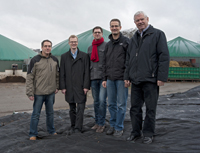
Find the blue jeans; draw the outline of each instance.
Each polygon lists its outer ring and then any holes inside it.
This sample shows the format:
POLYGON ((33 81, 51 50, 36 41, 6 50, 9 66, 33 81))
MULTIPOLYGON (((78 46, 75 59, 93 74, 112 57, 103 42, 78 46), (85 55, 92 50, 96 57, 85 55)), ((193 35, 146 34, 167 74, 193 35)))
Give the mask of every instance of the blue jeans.
POLYGON ((105 119, 107 106, 106 101, 107 96, 106 87, 105 89, 102 85, 102 80, 93 80, 91 81, 92 95, 94 100, 94 104, 95 120, 96 124, 103 126, 105 123, 105 119))
POLYGON ((55 99, 55 93, 53 93, 49 95, 34 95, 33 114, 32 112, 30 127, 30 131, 29 135, 30 137, 35 136, 39 135, 38 134, 37 128, 41 111, 44 102, 45 102, 46 120, 47 131, 51 134, 53 134, 55 133, 54 122, 54 113, 53 106, 55 99))
POLYGON ((127 101, 128 93, 128 88, 125 88, 124 85, 124 81, 122 80, 114 80, 116 81, 107 80, 107 85, 108 103, 108 107, 110 114, 110 126, 115 128, 115 130, 119 131, 123 130, 124 126, 125 125, 123 125, 126 112, 127 101))

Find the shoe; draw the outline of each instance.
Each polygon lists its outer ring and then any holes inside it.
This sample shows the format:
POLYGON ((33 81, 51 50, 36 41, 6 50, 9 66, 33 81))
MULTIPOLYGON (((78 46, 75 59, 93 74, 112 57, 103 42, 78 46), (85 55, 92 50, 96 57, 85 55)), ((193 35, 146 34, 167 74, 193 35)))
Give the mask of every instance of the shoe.
POLYGON ((76 129, 75 128, 74 133, 82 133, 82 131, 78 129, 76 129))
POLYGON ((75 133, 75 128, 73 127, 71 127, 69 131, 71 133, 69 134, 75 133))
POLYGON ((56 131, 53 135, 57 135, 56 131))
POLYGON ((119 131, 115 130, 114 134, 113 135, 113 136, 118 137, 122 136, 123 134, 123 130, 119 131))
POLYGON ((30 140, 36 140, 36 138, 37 137, 34 136, 30 137, 30 140))
POLYGON ((105 133, 108 135, 112 135, 113 134, 115 130, 114 127, 110 127, 108 131, 105 133))
POLYGON ((99 125, 95 124, 91 129, 95 130, 98 129, 99 125))
POLYGON ((153 139, 153 137, 144 137, 143 139, 143 143, 148 144, 152 143, 153 139))
POLYGON ((135 136, 132 134, 125 140, 130 141, 135 141, 141 138, 141 136, 135 136))
POLYGON ((98 133, 103 133, 105 128, 105 124, 104 126, 99 126, 96 131, 98 133))

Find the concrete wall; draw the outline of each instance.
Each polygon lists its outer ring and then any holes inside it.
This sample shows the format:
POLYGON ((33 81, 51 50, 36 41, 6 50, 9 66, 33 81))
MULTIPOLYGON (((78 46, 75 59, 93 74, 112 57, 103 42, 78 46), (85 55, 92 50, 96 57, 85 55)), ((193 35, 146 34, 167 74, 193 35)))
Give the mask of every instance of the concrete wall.
POLYGON ((15 70, 15 75, 13 75, 13 70, 5 70, 5 72, 0 72, 0 80, 1 80, 6 77, 9 76, 21 76, 26 79, 27 72, 22 72, 22 70, 15 70))

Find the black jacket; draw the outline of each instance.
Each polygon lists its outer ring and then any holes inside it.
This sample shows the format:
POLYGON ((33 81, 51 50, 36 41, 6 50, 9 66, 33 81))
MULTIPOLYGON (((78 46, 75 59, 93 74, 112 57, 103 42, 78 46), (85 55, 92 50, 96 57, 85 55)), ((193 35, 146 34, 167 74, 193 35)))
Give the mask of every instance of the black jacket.
POLYGON ((76 59, 73 58, 71 54, 71 53, 70 49, 69 51, 61 55, 60 75, 60 89, 66 89, 66 91, 65 100, 69 103, 82 103, 86 102, 86 95, 85 95, 83 90, 84 88, 89 89, 90 89, 90 81, 89 62, 89 58, 88 54, 78 50, 77 56, 76 59))
POLYGON ((156 84, 157 80, 164 81, 166 82, 168 78, 169 58, 169 53, 166 38, 164 33, 160 30, 154 28, 150 25, 148 29, 144 32, 142 38, 137 31, 132 38, 131 38, 129 47, 127 52, 126 63, 126 70, 124 75, 124 79, 127 80, 131 80, 132 83, 137 84, 141 83, 142 82, 152 82, 156 84))
POLYGON ((116 40, 113 39, 112 34, 109 35, 109 37, 110 41, 106 44, 104 53, 103 64, 103 80, 106 81, 107 79, 112 80, 123 80, 124 73, 125 67, 126 54, 129 43, 129 38, 128 38, 124 36, 120 33, 120 37, 116 40))

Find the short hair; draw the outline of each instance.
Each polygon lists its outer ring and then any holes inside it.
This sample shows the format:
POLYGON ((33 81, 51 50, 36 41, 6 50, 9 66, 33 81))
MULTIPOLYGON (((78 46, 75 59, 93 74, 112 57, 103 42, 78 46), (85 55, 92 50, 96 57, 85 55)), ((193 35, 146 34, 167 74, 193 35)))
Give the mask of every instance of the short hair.
POLYGON ((93 28, 93 33, 95 29, 100 29, 103 34, 103 29, 99 26, 97 26, 93 28))
POLYGON ((70 40, 70 38, 77 38, 77 42, 78 41, 78 37, 75 35, 71 35, 68 39, 69 42, 70 40))
POLYGON ((148 17, 145 12, 141 11, 139 11, 135 13, 133 18, 135 21, 135 16, 140 15, 138 14, 142 14, 147 18, 148 17))
POLYGON ((41 43, 41 47, 43 47, 44 43, 45 42, 50 42, 52 47, 52 42, 51 41, 46 39, 47 40, 43 40, 41 43))
POLYGON ((110 24, 111 26, 111 22, 115 21, 119 22, 119 26, 121 26, 121 21, 120 20, 115 18, 116 19, 112 19, 110 22, 110 24))

